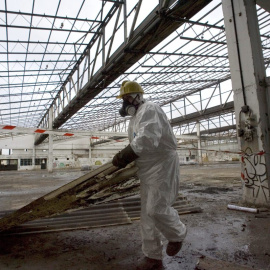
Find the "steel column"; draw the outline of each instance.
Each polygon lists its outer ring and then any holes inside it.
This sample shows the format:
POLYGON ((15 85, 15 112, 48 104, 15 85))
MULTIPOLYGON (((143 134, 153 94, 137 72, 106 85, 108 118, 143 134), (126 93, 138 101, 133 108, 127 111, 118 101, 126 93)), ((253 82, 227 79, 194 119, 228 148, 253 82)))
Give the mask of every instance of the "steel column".
POLYGON ((270 146, 269 139, 270 137, 269 120, 267 112, 267 95, 269 95, 266 90, 266 74, 262 52, 255 1, 245 0, 234 1, 232 0, 223 0, 223 9, 227 40, 234 96, 235 110, 238 129, 239 142, 241 149, 245 154, 242 158, 242 172, 241 174, 243 182, 243 200, 247 203, 258 205, 264 205, 269 204, 269 194, 270 154, 270 146))
MULTIPOLYGON (((48 172, 52 172, 53 170, 53 134, 49 134, 49 140, 48 163, 48 172)), ((53 107, 51 106, 49 110, 49 129, 52 130, 53 120, 53 107)))
POLYGON ((197 128, 198 146, 198 160, 199 164, 202 164, 202 156, 201 143, 200 128, 200 122, 197 122, 196 126, 197 128))

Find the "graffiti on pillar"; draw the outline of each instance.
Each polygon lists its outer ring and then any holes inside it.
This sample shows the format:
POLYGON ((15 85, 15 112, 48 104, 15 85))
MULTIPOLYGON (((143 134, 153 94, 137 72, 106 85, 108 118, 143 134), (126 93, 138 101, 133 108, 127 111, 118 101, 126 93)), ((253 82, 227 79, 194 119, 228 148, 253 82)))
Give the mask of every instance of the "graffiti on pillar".
POLYGON ((258 198, 258 197, 263 195, 266 200, 267 200, 269 192, 268 181, 267 177, 266 168, 265 157, 263 153, 255 154, 253 153, 251 148, 248 147, 242 157, 242 165, 243 163, 241 177, 244 182, 245 187, 249 189, 252 189, 253 193, 253 197, 258 198))

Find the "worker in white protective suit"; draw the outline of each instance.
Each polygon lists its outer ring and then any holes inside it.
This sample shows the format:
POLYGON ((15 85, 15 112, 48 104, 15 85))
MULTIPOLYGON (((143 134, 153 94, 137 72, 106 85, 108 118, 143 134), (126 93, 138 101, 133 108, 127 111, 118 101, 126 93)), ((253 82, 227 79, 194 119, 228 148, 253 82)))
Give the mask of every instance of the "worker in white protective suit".
POLYGON ((129 163, 135 160, 138 170, 138 175, 141 185, 141 220, 142 250, 145 256, 153 260, 162 261, 162 250, 161 233, 169 242, 166 251, 169 256, 175 256, 180 250, 187 231, 185 226, 180 220, 178 213, 172 206, 178 196, 179 184, 179 159, 176 149, 177 143, 171 127, 166 115, 160 107, 155 103, 146 101, 143 97, 144 92, 140 85, 136 82, 130 81, 123 81, 118 98, 123 98, 123 106, 119 111, 122 116, 132 116, 130 120, 128 133, 130 144, 113 157, 113 165, 123 168, 129 163))

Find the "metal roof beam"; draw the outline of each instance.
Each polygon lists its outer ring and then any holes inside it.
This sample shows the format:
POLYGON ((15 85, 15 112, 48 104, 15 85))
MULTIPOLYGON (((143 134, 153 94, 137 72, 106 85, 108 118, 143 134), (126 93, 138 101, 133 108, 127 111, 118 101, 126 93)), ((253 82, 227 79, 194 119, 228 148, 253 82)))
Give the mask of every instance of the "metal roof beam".
MULTIPOLYGON (((40 102, 40 99, 33 99, 31 100, 24 100, 14 101, 8 102, 11 104, 22 103, 27 102, 31 103, 32 102, 40 102)), ((48 101, 52 99, 47 98, 42 98, 42 101, 46 101, 46 100, 48 101)), ((2 103, 1 101, 0 105, 4 105, 8 103, 4 102, 2 103)), ((22 96, 21 94, 19 95, 19 94, 16 96, 22 96)), ((12 107, 12 109, 17 109, 13 107, 12 107)), ((40 106, 45 106, 41 104, 40 106)), ((1 109, 1 111, 3 110, 5 109, 1 109)), ((43 94, 45 93, 40 93, 43 94)), ((2 97, 1 95, 0 98, 2 97)))
MULTIPOLYGON (((35 70, 31 70, 31 69, 29 70, 17 70, 3 71, 0 72, 6 72, 4 73, 8 72, 13 73, 13 72, 17 73, 24 72, 39 72, 40 70, 41 69, 35 70)), ((71 70, 71 68, 59 69, 47 69, 45 68, 41 71, 62 71, 60 72, 71 70)), ((52 74, 54 75, 58 75, 58 73, 56 74, 52 74)), ((2 77, 1 75, 0 77, 2 77)))
POLYGON ((175 16, 170 16, 170 18, 178 22, 182 22, 191 24, 196 25, 204 26, 205 27, 219 29, 225 31, 225 27, 223 26, 212 25, 207 23, 203 23, 199 22, 186 19, 182 18, 174 17, 175 16))
POLYGON ((33 86, 33 87, 37 86, 52 85, 61 84, 61 83, 60 79, 59 81, 51 81, 50 83, 46 82, 32 83, 19 83, 11 84, 13 83, 6 84, 2 84, 0 87, 0 88, 4 88, 19 87, 28 87, 33 86))
POLYGON ((63 42, 53 42, 49 41, 49 42, 36 41, 32 41, 28 40, 30 41, 14 40, 0 40, 0 44, 1 42, 6 43, 13 43, 30 44, 42 44, 59 45, 68 45, 72 46, 77 45, 81 45, 79 46, 83 45, 87 46, 89 44, 87 43, 79 43, 73 42, 75 43, 63 42))
MULTIPOLYGON (((33 55, 41 55, 45 54, 45 50, 44 52, 27 52, 28 53, 26 54, 33 55)), ((16 52, 12 51, 14 52, 9 52, 7 53, 11 55, 13 54, 17 55, 20 54, 25 55, 26 53, 26 52, 16 52)), ((60 53, 60 52, 46 52, 46 55, 59 55, 60 53)), ((61 55, 70 55, 74 56, 74 52, 72 53, 62 52, 61 51, 61 55)), ((77 52, 76 53, 77 55, 81 55, 83 53, 77 52)), ((58 61, 53 61, 56 62, 58 61)), ((41 62, 43 62, 42 60, 41 62)))
POLYGON ((26 26, 16 25, 0 24, 0 27, 12 28, 21 29, 25 29, 30 30, 28 29, 35 30, 42 30, 53 31, 70 32, 83 33, 87 34, 92 33, 97 33, 97 31, 79 30, 68 29, 58 28, 52 28, 42 27, 26 26))
POLYGON ((200 65, 202 66, 198 65, 200 66, 192 65, 142 65, 142 67, 149 68, 214 68, 212 69, 221 68, 229 68, 229 66, 225 65, 227 66, 222 65, 216 66, 206 66, 200 65))
MULTIPOLYGON (((201 130, 200 133, 201 135, 212 134, 223 132, 231 130, 236 130, 236 125, 230 125, 222 127, 221 127, 209 129, 207 130, 201 130)), ((215 138, 211 137, 204 136, 203 139, 206 140, 214 139, 215 138)), ((188 133, 188 135, 195 135, 198 133, 196 132, 191 132, 193 133, 188 133)), ((220 138, 218 139, 223 139, 223 137, 222 136, 218 136, 218 138, 216 138, 216 139, 220 138)), ((232 136, 235 137, 236 139, 236 136, 232 136)))
MULTIPOLYGON (((77 95, 58 115, 53 122, 53 128, 58 128, 68 120, 86 104, 106 87, 112 83, 119 75, 119 74, 124 72, 141 58, 142 54, 129 53, 128 50, 142 50, 146 54, 179 27, 184 22, 176 22, 168 17, 170 16, 185 17, 189 19, 209 3, 210 0, 188 0, 183 1, 177 1, 175 5, 170 9, 164 10, 160 13, 159 4, 130 35, 129 41, 119 46, 119 47, 100 70, 89 80, 83 88, 78 91, 77 95)), ((39 145, 45 138, 40 138, 34 143, 39 145)), ((47 111, 40 123, 41 124, 48 115, 48 111, 47 111)), ((81 61, 80 61, 74 69, 75 70, 81 61)))
MULTIPOLYGON (((126 75, 132 74, 136 74, 140 75, 141 73, 141 75, 146 74, 158 75, 163 74, 180 74, 185 73, 190 74, 194 73, 199 74, 200 72, 200 75, 202 71, 181 71, 169 72, 171 71, 165 72, 158 72, 149 71, 145 72, 125 72, 122 74, 128 74, 126 75)), ((204 71, 202 72, 204 73, 226 73, 230 72, 230 70, 226 70, 222 69, 223 70, 204 71)))
MULTIPOLYGON (((41 62, 48 63, 53 63, 54 65, 55 61, 55 60, 27 60, 4 60, 2 61, 1 59, 0 63, 43 63, 41 62)), ((58 60, 57 63, 66 63, 70 64, 70 62, 76 62, 76 60, 58 60)))
MULTIPOLYGON (((42 112, 45 110, 43 109, 40 110, 36 109, 35 110, 29 111, 28 110, 24 112, 25 111, 13 112, 8 113, 4 114, 6 113, 1 113, 1 116, 5 116, 6 114, 6 116, 13 115, 21 115, 27 113, 31 113, 42 112)), ((13 107, 11 110, 14 109, 13 107)))
POLYGON ((31 16, 47 18, 60 19, 67 20, 71 20, 87 22, 102 23, 102 21, 96 20, 92 20, 85 18, 85 19, 69 17, 49 15, 45 14, 29 13, 18 11, 20 12, 4 10, 0 10, 0 13, 12 14, 26 16, 31 16))
POLYGON ((183 116, 172 119, 171 120, 170 122, 172 127, 178 126, 184 124, 190 123, 202 120, 208 118, 216 116, 222 114, 234 111, 234 102, 232 101, 225 104, 212 107, 204 110, 204 112, 196 112, 183 116))
POLYGON ((228 56, 216 55, 199 54, 191 54, 177 53, 157 52, 149 52, 146 54, 153 55, 163 55, 176 56, 193 57, 198 57, 202 58, 200 57, 211 58, 221 58, 228 59, 228 56))
POLYGON ((227 45, 227 44, 226 42, 211 40, 201 39, 195 38, 185 37, 181 36, 180 38, 184 40, 196 41, 206 43, 210 43, 223 45, 227 45))

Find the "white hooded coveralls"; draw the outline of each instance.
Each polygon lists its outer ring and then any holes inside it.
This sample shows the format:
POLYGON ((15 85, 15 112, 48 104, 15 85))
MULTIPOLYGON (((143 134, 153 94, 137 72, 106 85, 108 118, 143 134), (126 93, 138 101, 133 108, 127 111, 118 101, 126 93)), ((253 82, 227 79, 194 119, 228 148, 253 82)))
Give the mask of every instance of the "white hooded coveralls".
POLYGON ((179 159, 176 150, 177 143, 171 127, 163 110, 157 105, 151 102, 145 102, 140 105, 135 115, 131 118, 128 131, 130 144, 133 150, 139 157, 136 161, 138 168, 138 174, 141 184, 141 223, 142 245, 142 250, 146 257, 157 259, 162 259, 162 251, 161 232, 169 242, 178 242, 183 240, 186 234, 186 227, 180 220, 178 213, 172 206, 178 196, 179 182, 179 159))

